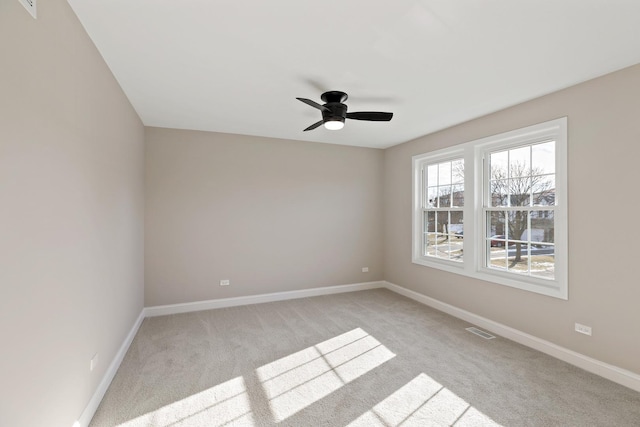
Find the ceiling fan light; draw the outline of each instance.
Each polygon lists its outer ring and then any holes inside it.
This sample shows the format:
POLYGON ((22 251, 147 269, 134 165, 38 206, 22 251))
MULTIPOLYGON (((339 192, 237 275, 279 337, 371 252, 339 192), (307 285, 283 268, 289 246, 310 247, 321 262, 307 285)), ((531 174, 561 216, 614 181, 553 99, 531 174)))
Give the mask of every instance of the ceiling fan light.
POLYGON ((324 127, 329 130, 339 130, 343 128, 344 126, 344 122, 339 120, 329 120, 324 122, 324 127))

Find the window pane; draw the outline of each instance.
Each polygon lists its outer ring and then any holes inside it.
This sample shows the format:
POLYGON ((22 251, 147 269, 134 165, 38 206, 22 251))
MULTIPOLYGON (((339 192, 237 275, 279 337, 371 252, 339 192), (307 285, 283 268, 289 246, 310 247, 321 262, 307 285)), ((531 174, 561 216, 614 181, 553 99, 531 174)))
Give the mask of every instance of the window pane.
POLYGON ((534 206, 551 206, 555 205, 555 175, 541 175, 532 177, 532 194, 533 198, 532 202, 534 206))
POLYGON ((530 245, 521 243, 520 242, 514 243, 509 242, 509 245, 507 249, 507 267, 510 272, 529 275, 529 253, 530 245))
POLYGON ((508 269, 507 268, 507 253, 504 247, 488 247, 487 252, 488 257, 487 262, 487 267, 492 268, 504 270, 508 269))
POLYGON ((433 255, 438 257, 442 257, 442 254, 443 248, 447 243, 447 237, 441 233, 434 233, 429 237, 431 238, 430 242, 432 245, 434 249, 434 253, 433 255))
POLYGON ((523 176, 521 177, 514 177, 508 180, 509 204, 511 206, 529 206, 531 198, 531 178, 528 176, 523 176))
POLYGON ((548 279, 555 279, 555 247, 552 245, 534 245, 531 250, 531 275, 537 277, 548 279))
POLYGON ((451 205, 451 186, 440 186, 439 189, 439 202, 438 206, 441 207, 450 207, 451 205))
POLYGON ((528 166, 521 163, 516 162, 514 163, 510 163, 509 170, 509 178, 515 179, 522 178, 527 178, 531 175, 530 170, 528 166))
POLYGON ((530 173, 531 164, 530 160, 531 154, 531 150, 530 146, 527 146, 510 150, 509 151, 509 170, 510 176, 515 177, 528 176, 530 173))
POLYGON ((426 212, 426 217, 425 230, 429 232, 435 232, 436 223, 435 222, 435 212, 433 211, 430 211, 426 212))
POLYGON ((496 247, 497 248, 502 248, 507 247, 507 244, 506 235, 502 234, 497 234, 499 235, 495 235, 491 236, 489 243, 489 246, 492 248, 496 247))
POLYGON ((530 241, 535 242, 554 243, 554 211, 550 210, 540 210, 530 212, 531 222, 530 241))
POLYGON ((436 165, 429 165, 428 167, 427 180, 427 185, 430 186, 437 186, 438 184, 438 166, 436 165))
POLYGON ((465 182, 464 181, 464 161, 462 159, 456 160, 452 161, 452 183, 456 184, 465 182))
POLYGON ((444 185, 451 184, 451 162, 443 162, 438 165, 438 180, 439 178, 438 184, 440 185, 444 185))
POLYGON ((497 207, 498 206, 508 206, 509 199, 508 195, 509 193, 509 189, 508 187, 509 181, 505 179, 503 180, 494 180, 490 181, 491 206, 497 207))
POLYGON ((438 213, 437 211, 437 216, 436 231, 440 233, 448 233, 449 221, 449 212, 447 211, 439 211, 438 213))
POLYGON ((490 179, 503 179, 507 178, 508 162, 508 151, 501 151, 503 152, 491 153, 490 156, 490 179))
POLYGON ((532 145, 532 169, 534 174, 544 174, 555 173, 555 141, 547 142, 547 143, 532 145))
POLYGON ((509 272, 548 279, 553 279, 555 272, 555 260, 554 251, 555 249, 553 245, 539 245, 515 244, 508 247, 507 254, 506 267, 509 272))
POLYGON ((434 208, 438 207, 438 199, 437 201, 438 195, 438 187, 429 187, 427 191, 427 208, 434 208))
POLYGON ((454 237, 461 239, 463 235, 463 211, 451 211, 450 216, 451 223, 449 229, 450 227, 450 234, 454 237))
POLYGON ((456 238, 452 239, 449 239, 448 253, 448 259, 459 262, 463 262, 463 243, 462 239, 459 240, 456 238))
POLYGON ((464 186, 460 184, 458 185, 454 185, 452 188, 452 206, 457 207, 463 207, 464 205, 464 186))
POLYGON ((435 248, 435 256, 439 258, 448 258, 448 238, 440 233, 438 233, 436 237, 435 248))
POLYGON ((451 235, 442 234, 438 233, 435 240, 434 255, 439 258, 455 261, 462 261, 463 251, 463 241, 451 235))
POLYGON ((487 230, 487 238, 491 238, 493 236, 502 235, 506 235, 506 229, 505 212, 490 212, 489 214, 487 230))
POLYGON ((522 240, 526 240, 529 232, 528 227, 528 211, 519 210, 517 211, 509 211, 508 214, 507 241, 511 241, 522 240))
POLYGON ((427 233, 426 242, 425 247, 426 245, 425 254, 425 255, 430 256, 436 256, 436 249, 435 245, 436 241, 436 237, 435 233, 427 233))

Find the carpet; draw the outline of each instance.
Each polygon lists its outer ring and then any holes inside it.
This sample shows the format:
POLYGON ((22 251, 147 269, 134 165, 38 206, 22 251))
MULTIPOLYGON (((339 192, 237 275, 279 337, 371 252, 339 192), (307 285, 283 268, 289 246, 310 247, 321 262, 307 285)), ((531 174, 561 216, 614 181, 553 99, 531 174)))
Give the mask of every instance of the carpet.
POLYGON ((90 427, 193 426, 501 426, 640 426, 640 393, 624 387, 539 352, 500 337, 487 340, 464 329, 472 325, 384 289, 355 292, 149 318, 145 319, 91 422, 90 427))

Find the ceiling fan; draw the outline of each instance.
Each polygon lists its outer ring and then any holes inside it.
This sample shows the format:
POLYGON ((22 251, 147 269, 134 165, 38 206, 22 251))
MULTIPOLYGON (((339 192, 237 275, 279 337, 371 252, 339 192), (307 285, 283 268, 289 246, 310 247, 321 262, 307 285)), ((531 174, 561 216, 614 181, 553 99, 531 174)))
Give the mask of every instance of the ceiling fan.
POLYGON ((339 91, 329 91, 322 94, 321 99, 325 102, 324 106, 311 100, 304 98, 295 98, 315 108, 319 109, 322 113, 322 119, 303 130, 310 131, 324 124, 325 128, 331 130, 338 130, 343 128, 345 119, 350 119, 370 121, 389 121, 393 118, 393 113, 383 112, 355 112, 351 113, 347 112, 347 107, 344 103, 348 97, 346 93, 339 91))

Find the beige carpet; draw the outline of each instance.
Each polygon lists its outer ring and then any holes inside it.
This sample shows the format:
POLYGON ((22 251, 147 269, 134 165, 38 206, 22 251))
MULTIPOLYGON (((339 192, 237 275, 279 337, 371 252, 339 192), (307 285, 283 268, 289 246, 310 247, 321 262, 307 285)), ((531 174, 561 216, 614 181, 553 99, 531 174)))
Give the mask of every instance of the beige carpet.
POLYGON ((640 394, 548 356, 502 338, 486 340, 466 331, 467 323, 383 289, 151 318, 145 320, 93 419, 91 427, 116 426, 401 426, 640 426, 640 394))

